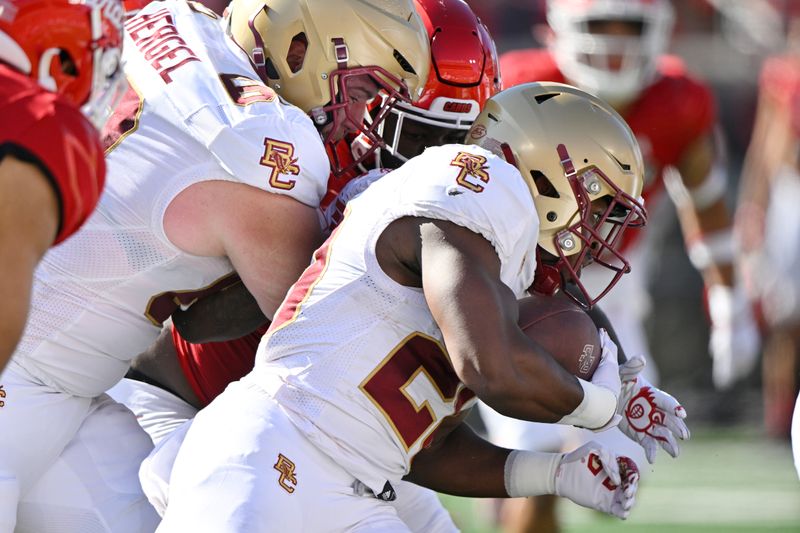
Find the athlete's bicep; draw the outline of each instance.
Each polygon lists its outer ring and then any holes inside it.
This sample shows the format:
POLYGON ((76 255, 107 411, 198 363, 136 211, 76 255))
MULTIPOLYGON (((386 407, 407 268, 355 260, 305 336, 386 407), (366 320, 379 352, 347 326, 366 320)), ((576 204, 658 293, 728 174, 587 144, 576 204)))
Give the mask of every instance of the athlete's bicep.
POLYGON ((313 251, 321 242, 321 232, 317 210, 287 196, 274 194, 240 183, 221 181, 207 181, 191 185, 177 196, 168 207, 164 219, 165 234, 174 244, 188 253, 209 256, 227 256, 247 288, 257 300, 264 314, 270 319, 289 288, 310 262, 313 251))
POLYGON ((483 237, 465 228, 449 222, 432 221, 421 226, 421 256, 424 294, 434 318, 442 331, 446 346, 457 374, 470 387, 480 389, 486 379, 491 379, 495 371, 501 372, 505 369, 510 344, 515 333, 518 310, 513 292, 500 281, 500 260, 493 246, 483 237))

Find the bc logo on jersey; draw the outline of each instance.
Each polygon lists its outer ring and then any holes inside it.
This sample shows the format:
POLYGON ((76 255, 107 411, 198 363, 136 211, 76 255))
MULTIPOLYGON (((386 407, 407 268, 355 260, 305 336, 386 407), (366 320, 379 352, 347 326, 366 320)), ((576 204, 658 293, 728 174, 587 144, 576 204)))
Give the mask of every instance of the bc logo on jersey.
POLYGON ((465 152, 459 152, 450 165, 460 167, 461 170, 456 178, 456 182, 460 185, 466 188, 478 193, 482 192, 485 188, 480 182, 489 183, 490 177, 485 166, 487 161, 485 157, 465 152))
POLYGON ((279 453, 277 463, 272 467, 281 474, 278 481, 279 485, 290 494, 294 492, 298 482, 295 473, 295 464, 281 453, 279 453))
POLYGON ((285 142, 269 138, 264 138, 265 152, 259 164, 271 168, 269 182, 272 187, 285 190, 290 190, 295 186, 296 180, 283 178, 282 175, 298 175, 301 169, 297 163, 297 158, 293 158, 295 149, 292 143, 285 142))
MULTIPOLYGON (((3 385, 0 385, 0 398, 6 398, 6 392, 7 391, 3 390, 3 385)), ((4 407, 5 403, 4 401, 0 400, 0 408, 4 407)))

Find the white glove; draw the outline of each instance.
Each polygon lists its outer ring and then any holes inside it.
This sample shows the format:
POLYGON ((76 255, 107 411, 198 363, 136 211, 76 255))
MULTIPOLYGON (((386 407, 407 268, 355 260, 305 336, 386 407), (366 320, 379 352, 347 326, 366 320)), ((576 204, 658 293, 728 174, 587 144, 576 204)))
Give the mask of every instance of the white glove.
POLYGON ((555 494, 567 498, 580 505, 616 516, 622 519, 627 518, 634 503, 639 481, 639 471, 634 461, 624 456, 616 456, 610 451, 593 441, 563 456, 557 469, 555 479, 555 494))
POLYGON ((741 288, 732 289, 723 285, 713 285, 708 290, 708 302, 711 325, 709 350, 713 360, 713 381, 716 388, 727 389, 737 381, 749 375, 758 360, 760 337, 751 309, 744 292, 741 288))
POLYGON ((686 440, 690 438, 690 432, 684 421, 687 412, 674 397, 654 387, 640 374, 646 363, 643 356, 636 355, 620 366, 620 377, 622 381, 622 389, 618 405, 618 414, 623 415, 618 427, 623 433, 643 447, 649 463, 654 463, 659 445, 674 458, 680 454, 680 448, 676 439, 686 440))
MULTIPOLYGON (((601 350, 601 360, 591 379, 591 383, 609 390, 614 394, 615 398, 619 399, 621 392, 621 381, 618 362, 618 348, 605 329, 599 328, 599 335, 601 350)), ((597 432, 605 430, 615 426, 619 423, 621 417, 617 413, 603 426, 593 430, 597 432)))

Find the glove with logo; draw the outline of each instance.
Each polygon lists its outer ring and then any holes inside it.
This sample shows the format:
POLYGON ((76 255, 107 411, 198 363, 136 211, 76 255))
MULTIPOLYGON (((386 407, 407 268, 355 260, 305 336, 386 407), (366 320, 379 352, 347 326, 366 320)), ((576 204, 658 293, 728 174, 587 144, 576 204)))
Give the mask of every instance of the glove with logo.
POLYGON ((646 364, 643 356, 637 355, 620 366, 620 377, 622 381, 622 387, 618 405, 618 414, 622 417, 618 427, 627 436, 641 445, 644 449, 648 462, 654 463, 659 445, 674 458, 681 454, 677 439, 684 440, 690 439, 690 433, 685 421, 686 411, 675 398, 650 384, 641 374, 646 364))
POLYGON ((627 518, 634 503, 639 477, 637 465, 630 458, 616 455, 596 442, 590 442, 569 453, 549 453, 520 450, 510 451, 505 466, 505 487, 509 497, 524 497, 551 494, 565 497, 580 505, 608 513, 623 519, 627 518))
POLYGON ((593 441, 563 456, 557 469, 555 479, 555 494, 567 498, 580 505, 616 516, 622 519, 627 518, 634 503, 639 481, 639 471, 634 461, 624 456, 616 456, 610 451, 593 441))

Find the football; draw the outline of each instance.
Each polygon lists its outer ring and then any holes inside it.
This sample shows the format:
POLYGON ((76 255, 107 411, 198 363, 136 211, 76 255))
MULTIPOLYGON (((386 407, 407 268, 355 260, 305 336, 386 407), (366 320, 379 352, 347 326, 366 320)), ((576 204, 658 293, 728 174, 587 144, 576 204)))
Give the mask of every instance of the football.
POLYGON ((565 369, 584 380, 590 380, 600 362, 601 350, 598 330, 590 317, 580 306, 564 295, 559 294, 554 296, 532 296, 523 298, 518 301, 519 309, 519 326, 525 334, 549 352, 565 369))

